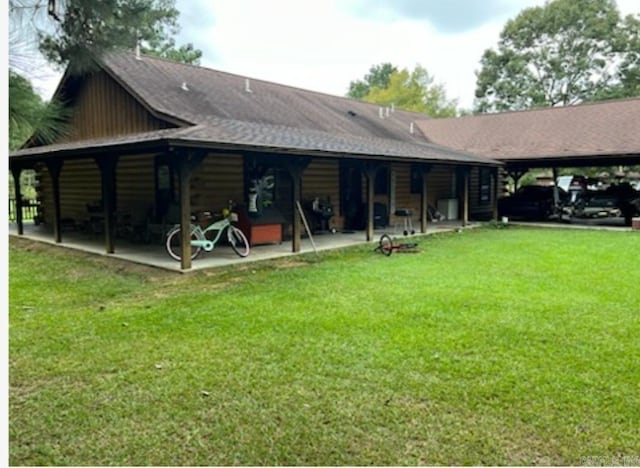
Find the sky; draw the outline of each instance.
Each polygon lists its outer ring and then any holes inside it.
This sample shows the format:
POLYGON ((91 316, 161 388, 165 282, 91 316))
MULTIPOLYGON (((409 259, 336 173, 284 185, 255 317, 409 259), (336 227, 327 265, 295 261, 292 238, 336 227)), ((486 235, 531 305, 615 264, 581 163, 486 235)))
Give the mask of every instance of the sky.
MULTIPOLYGON (((545 4, 543 0, 176 0, 181 30, 176 39, 177 44, 191 43, 204 53, 200 65, 237 74, 336 95, 345 95, 351 81, 362 79, 373 65, 388 62, 401 68, 412 69, 419 63, 443 86, 449 99, 456 99, 460 108, 472 109, 476 77, 481 56, 486 49, 496 47, 500 33, 508 19, 515 18, 522 9, 545 4)), ((34 80, 37 88, 46 99, 51 95, 59 78, 59 73, 43 74, 40 69, 40 77, 34 80)), ((617 0, 621 14, 640 13, 640 0, 617 0)))

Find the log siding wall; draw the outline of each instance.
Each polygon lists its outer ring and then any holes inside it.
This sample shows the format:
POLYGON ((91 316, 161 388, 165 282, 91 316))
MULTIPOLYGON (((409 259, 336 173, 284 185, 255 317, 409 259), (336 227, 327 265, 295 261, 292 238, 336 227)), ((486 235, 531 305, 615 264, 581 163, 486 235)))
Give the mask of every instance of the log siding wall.
POLYGON ((222 155, 218 154, 210 154, 205 157, 200 165, 194 170, 191 180, 191 203, 193 211, 211 211, 219 213, 228 205, 230 199, 236 204, 244 204, 244 181, 243 172, 244 168, 243 157, 237 154, 222 155))
POLYGON ((69 127, 73 130, 60 142, 67 142, 157 130, 174 126, 153 116, 117 83, 104 72, 100 71, 88 76, 80 86, 73 102, 73 111, 69 127))

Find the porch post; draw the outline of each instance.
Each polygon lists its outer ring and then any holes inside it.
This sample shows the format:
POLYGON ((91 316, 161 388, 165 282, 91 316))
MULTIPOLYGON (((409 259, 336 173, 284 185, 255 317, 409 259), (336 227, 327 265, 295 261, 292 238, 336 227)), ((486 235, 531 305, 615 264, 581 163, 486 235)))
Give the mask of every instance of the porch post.
POLYGON ((57 244, 61 242, 61 236, 60 191, 59 178, 63 164, 63 160, 58 159, 46 160, 46 165, 51 177, 52 181, 53 209, 53 226, 54 240, 57 244))
POLYGON ((463 226, 467 226, 469 223, 469 197, 470 171, 465 169, 464 176, 464 182, 463 215, 463 226))
POLYGON ((298 209, 298 204, 301 200, 302 177, 304 172, 311 160, 311 158, 302 157, 302 158, 289 159, 285 166, 292 179, 292 204, 293 208, 292 231, 292 252, 296 253, 301 251, 301 236, 302 230, 300 216, 298 209))
POLYGON ((179 190, 180 212, 181 238, 181 270, 187 270, 192 268, 190 238, 191 240, 191 206, 190 202, 191 192, 190 188, 191 174, 191 170, 189 165, 186 157, 180 161, 178 166, 179 178, 179 190))
POLYGON ((375 176, 380 164, 375 162, 366 162, 364 166, 364 172, 367 183, 366 195, 367 203, 367 214, 366 237, 366 241, 372 241, 374 234, 374 192, 375 176))
POLYGON ((431 169, 431 166, 426 164, 421 164, 419 170, 420 168, 422 186, 421 189, 421 204, 420 225, 421 233, 425 234, 427 232, 428 210, 428 187, 427 178, 429 173, 431 169))
POLYGON ((179 159, 178 163, 179 183, 180 219, 181 233, 181 269, 186 270, 191 269, 192 265, 191 256, 191 199, 191 176, 192 172, 202 161, 206 153, 199 151, 194 152, 184 151, 178 152, 179 159))
POLYGON ((492 206, 492 219, 496 222, 498 219, 498 199, 500 195, 500 179, 499 175, 500 173, 500 169, 496 167, 493 171, 493 176, 494 186, 492 206))
POLYGON ((466 167, 458 168, 458 176, 462 178, 462 183, 461 190, 462 188, 461 201, 461 205, 462 223, 463 227, 468 225, 469 221, 469 189, 470 169, 466 167))
POLYGON ((109 254, 114 253, 115 249, 115 219, 114 214, 116 207, 116 169, 118 161, 118 157, 113 155, 108 156, 96 159, 101 175, 101 183, 105 236, 105 251, 109 254))
POLYGON ((11 165, 11 171, 13 176, 14 182, 15 210, 16 208, 16 221, 18 229, 18 234, 23 235, 24 231, 23 227, 22 206, 22 200, 20 180, 20 176, 22 171, 22 167, 16 164, 11 165))

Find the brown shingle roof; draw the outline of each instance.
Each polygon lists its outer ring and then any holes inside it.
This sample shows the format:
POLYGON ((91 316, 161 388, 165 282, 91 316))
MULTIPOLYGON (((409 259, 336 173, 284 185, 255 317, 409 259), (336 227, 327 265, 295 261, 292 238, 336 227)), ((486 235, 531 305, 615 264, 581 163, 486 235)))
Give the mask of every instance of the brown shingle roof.
POLYGON ((504 161, 544 159, 576 159, 594 156, 640 155, 640 99, 625 99, 572 106, 490 114, 448 119, 421 120, 416 123, 428 140, 434 143, 504 161))
POLYGON ((15 152, 10 156, 36 158, 47 155, 79 156, 88 150, 105 151, 109 149, 123 151, 136 147, 155 145, 189 145, 213 148, 241 148, 293 153, 346 156, 353 155, 476 165, 499 165, 496 161, 460 150, 454 150, 429 143, 417 129, 410 131, 416 120, 426 118, 424 114, 399 110, 383 109, 381 118, 379 105, 244 77, 228 73, 147 56, 138 57, 132 53, 119 52, 107 55, 103 63, 103 69, 151 112, 158 117, 179 124, 179 128, 31 148, 15 152))
POLYGON ((361 155, 429 162, 445 162, 465 164, 487 163, 486 159, 462 152, 426 143, 419 144, 400 140, 358 136, 283 126, 216 118, 209 118, 203 123, 191 126, 87 140, 29 148, 18 151, 12 155, 27 158, 40 156, 45 153, 49 156, 59 155, 70 156, 103 151, 113 152, 118 151, 125 152, 133 147, 160 147, 170 145, 204 147, 220 149, 247 149, 293 153, 335 155, 361 155))
POLYGON ((109 54, 104 61, 104 68, 155 114, 195 125, 193 129, 185 131, 180 138, 192 138, 213 143, 227 137, 231 143, 305 150, 314 150, 338 153, 391 156, 476 164, 498 164, 494 161, 462 151, 453 150, 428 143, 416 128, 412 134, 409 127, 417 120, 426 118, 424 114, 395 109, 394 111, 383 109, 383 118, 380 117, 380 106, 356 100, 305 90, 228 73, 147 56, 137 57, 131 53, 109 54))

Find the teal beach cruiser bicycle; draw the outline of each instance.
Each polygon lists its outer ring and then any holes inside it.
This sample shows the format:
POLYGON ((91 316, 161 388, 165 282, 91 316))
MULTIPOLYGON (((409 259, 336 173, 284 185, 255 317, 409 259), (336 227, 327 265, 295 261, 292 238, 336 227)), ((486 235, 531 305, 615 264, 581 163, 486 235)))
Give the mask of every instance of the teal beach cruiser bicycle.
MULTIPOLYGON (((232 224, 238 220, 237 214, 228 209, 223 209, 223 219, 214 222, 204 229, 198 224, 192 224, 191 227, 190 245, 191 259, 195 259, 199 255, 202 250, 208 251, 212 251, 220 240, 225 232, 227 240, 234 252, 241 257, 247 257, 250 252, 249 242, 243 232, 232 224), (212 240, 207 237, 208 233, 213 233, 212 240)), ((166 249, 169 255, 175 260, 180 261, 182 257, 182 235, 180 226, 176 225, 167 233, 166 244, 166 249)))

